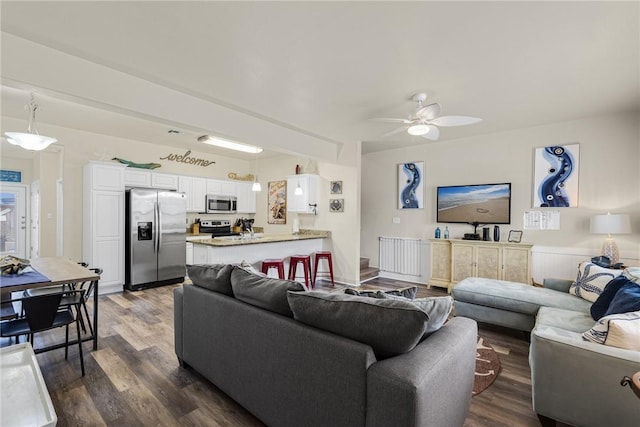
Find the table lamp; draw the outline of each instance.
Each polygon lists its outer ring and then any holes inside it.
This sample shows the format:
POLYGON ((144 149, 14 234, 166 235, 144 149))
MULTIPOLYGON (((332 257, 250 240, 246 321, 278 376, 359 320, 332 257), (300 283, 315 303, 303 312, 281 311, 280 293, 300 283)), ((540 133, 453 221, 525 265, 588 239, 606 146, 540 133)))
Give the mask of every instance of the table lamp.
POLYGON ((605 240, 602 247, 602 254, 610 259, 612 265, 619 262, 619 251, 617 245, 611 236, 611 234, 627 234, 631 233, 631 227, 629 215, 625 214, 612 214, 609 213, 605 214, 592 215, 590 223, 590 232, 593 234, 607 234, 608 236, 605 240))

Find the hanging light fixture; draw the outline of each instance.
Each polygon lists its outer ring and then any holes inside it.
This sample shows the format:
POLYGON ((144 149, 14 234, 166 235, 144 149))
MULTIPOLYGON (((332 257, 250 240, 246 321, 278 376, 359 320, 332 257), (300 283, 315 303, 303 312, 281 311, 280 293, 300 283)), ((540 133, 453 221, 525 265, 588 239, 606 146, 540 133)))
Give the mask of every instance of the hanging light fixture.
POLYGON ((294 192, 295 195, 298 196, 302 196, 303 194, 303 190, 300 185, 300 181, 298 179, 298 184, 294 192))
POLYGON ((416 136, 420 136, 424 135, 428 133, 430 129, 428 125, 422 123, 418 123, 420 124, 413 125, 408 128, 407 131, 410 135, 416 136))
POLYGON ((255 157, 255 170, 254 181, 252 187, 252 191, 255 192, 261 192, 261 185, 258 181, 257 175, 258 167, 258 155, 256 152, 255 157))
POLYGON ((27 106, 30 111, 29 121, 27 133, 15 132, 5 132, 6 138, 9 143, 16 145, 28 150, 38 151, 46 149, 51 144, 57 141, 57 139, 50 137, 39 135, 36 129, 35 118, 35 114, 38 106, 35 102, 33 94, 31 94, 31 101, 27 106))

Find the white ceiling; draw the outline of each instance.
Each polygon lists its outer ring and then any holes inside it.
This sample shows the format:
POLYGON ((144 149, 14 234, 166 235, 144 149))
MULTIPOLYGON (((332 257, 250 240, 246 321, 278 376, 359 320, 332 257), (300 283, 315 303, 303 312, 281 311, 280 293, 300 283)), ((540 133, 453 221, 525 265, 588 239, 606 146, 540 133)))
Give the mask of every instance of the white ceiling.
MULTIPOLYGON (((466 115, 484 118, 482 123, 466 127, 441 129, 441 140, 447 140, 640 108, 640 11, 638 2, 232 2, 22 2, 1 1, 1 27, 3 35, 15 36, 178 91, 244 115, 248 127, 257 120, 339 147, 362 140, 362 151, 369 152, 430 142, 403 132, 382 140, 379 136, 395 127, 367 120, 374 117, 406 117, 415 106, 408 98, 417 91, 427 91, 429 102, 440 102, 444 115, 466 115)), ((68 87, 38 87, 26 77, 22 82, 3 74, 2 113, 6 117, 27 118, 23 108, 29 93, 15 88, 34 90, 42 97, 38 121, 154 143, 194 149, 194 139, 203 132, 228 134, 213 120, 211 126, 196 126, 179 118, 154 117, 141 107, 139 111, 118 108, 103 100, 69 95, 68 87), (178 135, 166 134, 171 127, 183 131, 178 135)), ((132 87, 110 87, 128 97, 136 97, 132 87)), ((289 150, 273 143, 265 144, 268 153, 289 150)), ((70 72, 66 83, 71 87, 79 77, 70 72)), ((216 151, 208 147, 196 148, 200 151, 216 151)), ((262 145, 258 137, 248 142, 262 145)), ((300 147, 297 153, 305 153, 308 147, 300 147)))

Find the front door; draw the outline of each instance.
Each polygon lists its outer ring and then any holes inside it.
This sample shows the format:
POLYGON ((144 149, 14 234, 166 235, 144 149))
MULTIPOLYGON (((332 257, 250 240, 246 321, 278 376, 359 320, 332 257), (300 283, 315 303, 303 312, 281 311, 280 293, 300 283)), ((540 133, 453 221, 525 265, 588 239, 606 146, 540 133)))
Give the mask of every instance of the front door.
POLYGON ((26 244, 27 240, 27 185, 8 184, 2 183, 0 187, 0 257, 8 254, 23 258, 27 258, 28 256, 26 244))

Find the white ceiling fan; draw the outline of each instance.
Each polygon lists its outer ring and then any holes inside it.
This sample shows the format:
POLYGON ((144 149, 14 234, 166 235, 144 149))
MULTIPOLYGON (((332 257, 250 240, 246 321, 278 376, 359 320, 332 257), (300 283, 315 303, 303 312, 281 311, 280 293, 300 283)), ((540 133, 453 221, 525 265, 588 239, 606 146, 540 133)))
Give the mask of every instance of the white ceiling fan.
POLYGON ((482 119, 468 116, 440 116, 441 108, 438 103, 434 103, 422 106, 427 97, 426 93, 417 93, 410 98, 417 103, 416 111, 406 119, 394 118, 376 118, 370 120, 386 123, 401 123, 405 125, 381 135, 381 137, 387 137, 405 130, 411 135, 417 136, 436 141, 440 134, 438 126, 448 127, 474 124, 482 121, 482 119))

